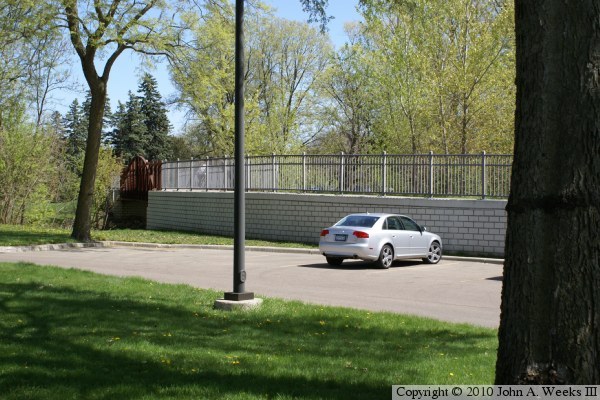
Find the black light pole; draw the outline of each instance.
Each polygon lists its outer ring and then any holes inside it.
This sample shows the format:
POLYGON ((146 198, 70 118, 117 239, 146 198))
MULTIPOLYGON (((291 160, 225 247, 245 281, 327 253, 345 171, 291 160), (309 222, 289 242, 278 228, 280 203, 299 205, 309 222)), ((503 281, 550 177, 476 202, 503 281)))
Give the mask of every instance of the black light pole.
POLYGON ((254 299, 254 293, 245 291, 246 274, 245 269, 245 179, 244 156, 244 37, 243 28, 244 0, 236 0, 235 56, 235 97, 234 101, 235 111, 235 174, 234 197, 234 263, 233 292, 226 292, 224 296, 225 300, 240 301, 254 299))

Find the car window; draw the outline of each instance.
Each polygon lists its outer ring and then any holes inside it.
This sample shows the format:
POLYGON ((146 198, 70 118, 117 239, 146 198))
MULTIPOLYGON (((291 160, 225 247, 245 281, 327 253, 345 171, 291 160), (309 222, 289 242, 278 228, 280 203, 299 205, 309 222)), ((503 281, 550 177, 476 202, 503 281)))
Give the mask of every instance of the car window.
POLYGON ((366 227, 372 227, 377 221, 380 218, 375 216, 350 215, 340 221, 336 226, 345 226, 366 227))
POLYGON ((404 226, 405 230, 414 231, 419 231, 421 230, 417 224, 412 220, 410 218, 404 217, 400 217, 401 220, 404 226))
POLYGON ((388 217, 386 221, 387 223, 387 228, 385 229, 392 230, 401 230, 402 228, 400 222, 397 217, 388 217))

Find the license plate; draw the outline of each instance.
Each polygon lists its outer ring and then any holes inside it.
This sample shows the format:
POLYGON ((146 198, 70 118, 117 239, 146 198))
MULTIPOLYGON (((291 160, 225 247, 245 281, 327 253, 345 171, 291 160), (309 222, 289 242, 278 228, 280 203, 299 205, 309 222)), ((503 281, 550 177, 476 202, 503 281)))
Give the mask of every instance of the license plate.
POLYGON ((347 235, 343 234, 336 234, 335 237, 335 241, 346 241, 347 239, 347 235))

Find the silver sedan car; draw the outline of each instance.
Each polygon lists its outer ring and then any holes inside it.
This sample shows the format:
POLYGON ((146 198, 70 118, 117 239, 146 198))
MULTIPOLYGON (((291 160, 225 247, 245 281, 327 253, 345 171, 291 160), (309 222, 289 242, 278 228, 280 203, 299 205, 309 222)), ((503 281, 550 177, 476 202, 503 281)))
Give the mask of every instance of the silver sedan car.
POLYGON ((321 231, 319 249, 330 265, 340 265, 344 259, 352 258, 373 261, 381 268, 389 268, 394 260, 420 258, 426 263, 435 264, 442 259, 442 241, 440 236, 426 231, 426 229, 407 216, 381 213, 350 214, 332 226, 321 231))

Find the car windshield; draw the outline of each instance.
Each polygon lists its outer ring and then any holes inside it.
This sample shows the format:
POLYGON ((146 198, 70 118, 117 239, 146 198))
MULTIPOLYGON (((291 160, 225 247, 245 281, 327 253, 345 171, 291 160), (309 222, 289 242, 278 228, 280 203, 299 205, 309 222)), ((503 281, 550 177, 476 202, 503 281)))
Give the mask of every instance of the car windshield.
POLYGON ((336 226, 346 226, 363 227, 367 227, 369 228, 373 226, 380 217, 375 216, 355 215, 351 215, 346 217, 336 224, 336 226))

